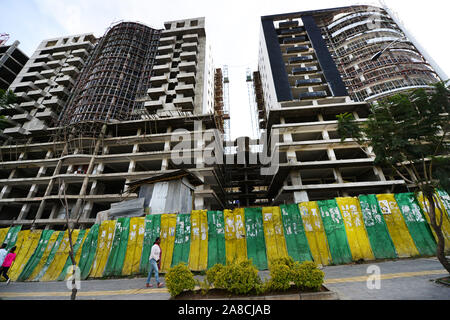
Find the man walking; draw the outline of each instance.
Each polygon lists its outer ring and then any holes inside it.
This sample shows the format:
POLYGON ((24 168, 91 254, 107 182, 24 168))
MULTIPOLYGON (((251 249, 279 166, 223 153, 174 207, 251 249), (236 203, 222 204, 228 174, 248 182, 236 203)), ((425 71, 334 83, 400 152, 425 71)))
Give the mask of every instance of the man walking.
POLYGON ((147 279, 146 283, 146 287, 150 287, 154 286, 150 284, 150 280, 153 272, 155 273, 155 278, 157 283, 157 287, 160 288, 164 285, 159 280, 159 271, 161 258, 161 254, 162 254, 160 246, 159 247, 160 242, 160 238, 158 237, 157 237, 151 249, 150 258, 149 256, 150 268, 147 279))

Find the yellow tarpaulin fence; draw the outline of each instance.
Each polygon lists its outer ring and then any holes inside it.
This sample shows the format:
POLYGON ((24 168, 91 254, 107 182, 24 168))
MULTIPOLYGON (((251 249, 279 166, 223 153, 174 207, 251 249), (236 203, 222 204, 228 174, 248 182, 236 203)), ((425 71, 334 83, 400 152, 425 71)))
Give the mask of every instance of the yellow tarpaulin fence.
POLYGON ((306 236, 314 261, 319 265, 327 265, 331 264, 331 255, 329 251, 327 239, 321 218, 319 212, 319 208, 317 202, 304 202, 299 204, 299 208, 305 229, 306 236))
POLYGON ((394 194, 382 194, 377 196, 378 201, 382 212, 390 235, 394 244, 398 257, 410 257, 419 255, 418 249, 416 247, 407 227, 402 214, 395 199, 394 194))
MULTIPOLYGON (((442 231, 445 241, 445 250, 446 252, 450 250, 450 223, 448 214, 445 210, 444 205, 440 197, 438 197, 439 201, 440 209, 438 205, 435 210, 436 216, 436 220, 438 224, 443 216, 442 227, 442 231)), ((419 193, 418 197, 418 201, 421 208, 429 225, 436 242, 438 241, 436 234, 430 223, 429 209, 429 204, 428 200, 424 198, 422 193, 419 193), (426 201, 426 207, 423 200, 427 200, 426 201)))
POLYGON ((281 217, 281 212, 279 207, 267 207, 262 209, 264 231, 265 235, 267 256, 268 262, 270 268, 273 259, 288 257, 284 235, 281 217))
POLYGON ((365 227, 359 200, 356 198, 350 198, 335 198, 343 217, 348 241, 353 260, 357 261, 361 259, 368 260, 373 260, 375 259, 365 227))
POLYGON ((93 265, 91 270, 90 277, 99 278, 103 276, 103 272, 105 268, 110 251, 110 249, 114 235, 115 230, 115 226, 116 220, 106 220, 108 221, 103 221, 99 229, 99 236, 97 246, 96 256, 95 256, 93 265))
POLYGON ((53 232, 48 242, 44 252, 40 260, 29 277, 28 276, 28 280, 32 280, 36 278, 43 267, 48 258, 49 255, 56 241, 60 231, 56 231, 54 232, 53 232))
POLYGON ((9 227, 7 228, 1 228, 0 231, 0 246, 3 243, 5 239, 10 228, 9 227))
POLYGON ((235 263, 239 263, 247 259, 247 247, 245 235, 246 234, 245 227, 245 223, 244 208, 239 208, 232 211, 230 210, 224 210, 225 234, 225 240, 226 260, 227 264, 235 263))
POLYGON ((130 219, 129 233, 126 253, 122 270, 122 275, 129 275, 134 274, 139 272, 139 267, 142 250, 142 246, 143 240, 145 217, 134 217, 130 219))
POLYGON ((161 262, 161 272, 167 272, 171 266, 174 244, 175 239, 176 219, 176 214, 163 214, 161 217, 161 237, 160 235, 161 241, 160 246, 162 251, 161 262))
POLYGON ((11 281, 16 281, 23 269, 34 252, 39 242, 42 230, 34 230, 32 231, 28 230, 20 231, 17 243, 16 258, 8 273, 11 281))
POLYGON ((207 269, 208 256, 208 235, 207 214, 207 210, 195 210, 191 212, 191 236, 190 241, 189 262, 188 266, 191 270, 196 271, 201 271, 207 269))

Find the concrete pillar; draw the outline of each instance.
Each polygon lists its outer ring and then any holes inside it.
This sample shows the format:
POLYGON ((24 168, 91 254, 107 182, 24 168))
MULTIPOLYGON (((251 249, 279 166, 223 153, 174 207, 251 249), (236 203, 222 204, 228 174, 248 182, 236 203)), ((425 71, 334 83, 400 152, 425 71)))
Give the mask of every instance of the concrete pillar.
MULTIPOLYGON (((167 170, 168 171, 170 154, 169 155, 165 157, 162 161, 161 168, 162 171, 167 170)), ((170 152, 170 139, 168 139, 164 144, 164 151, 166 152, 170 152)), ((172 128, 169 126, 167 129, 167 133, 169 134, 172 132, 172 128)), ((130 164, 131 166, 131 163, 130 164)))
MULTIPOLYGON (((293 194, 293 201, 296 203, 305 202, 309 201, 309 197, 308 196, 307 191, 295 191, 293 194)), ((298 186, 303 186, 300 173, 299 171, 294 171, 290 173, 290 176, 293 186, 300 187, 298 186)))

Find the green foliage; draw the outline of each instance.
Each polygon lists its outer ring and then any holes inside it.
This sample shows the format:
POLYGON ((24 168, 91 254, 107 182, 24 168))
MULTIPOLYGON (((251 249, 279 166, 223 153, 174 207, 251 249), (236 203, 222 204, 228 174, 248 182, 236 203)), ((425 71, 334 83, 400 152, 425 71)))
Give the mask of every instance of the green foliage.
POLYGON ((253 265, 251 261, 245 261, 238 264, 236 263, 225 266, 221 268, 218 267, 214 277, 214 284, 215 288, 220 288, 225 289, 231 293, 236 294, 247 294, 252 291, 258 291, 261 284, 261 280, 258 275, 258 269, 253 265))
POLYGON ((217 280, 216 279, 217 274, 221 272, 225 266, 221 264, 215 264, 214 266, 207 270, 206 275, 206 280, 207 280, 209 284, 215 284, 213 283, 217 280))
POLYGON ((286 265, 282 263, 279 263, 271 265, 270 270, 270 274, 271 278, 269 281, 269 288, 276 291, 284 291, 288 290, 291 286, 290 281, 291 283, 291 269, 286 265))
POLYGON ((434 85, 434 90, 417 89, 405 93, 401 93, 379 101, 377 105, 372 108, 372 113, 366 121, 362 122, 355 121, 353 115, 348 113, 338 116, 338 132, 343 142, 346 138, 352 138, 363 148, 368 146, 372 147, 376 157, 374 164, 389 168, 407 182, 418 185, 424 191, 439 188, 448 189, 450 184, 449 179, 450 160, 448 156, 450 152, 450 143, 443 138, 450 132, 450 119, 448 115, 450 108, 450 91, 442 81, 434 85))
POLYGON ((172 297, 174 297, 178 295, 185 290, 194 290, 196 282, 195 281, 194 276, 185 263, 181 263, 171 268, 170 268, 165 277, 167 287, 172 297))
POLYGON ((323 271, 319 270, 317 266, 314 262, 306 261, 301 264, 297 262, 294 265, 291 271, 292 280, 297 288, 299 288, 302 290, 316 290, 316 291, 320 289, 323 283, 324 275, 323 271))

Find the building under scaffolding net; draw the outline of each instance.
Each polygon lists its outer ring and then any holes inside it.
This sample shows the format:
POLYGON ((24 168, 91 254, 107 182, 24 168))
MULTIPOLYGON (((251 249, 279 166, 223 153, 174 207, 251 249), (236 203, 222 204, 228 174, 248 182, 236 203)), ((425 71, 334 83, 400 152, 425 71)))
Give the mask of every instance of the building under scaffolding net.
POLYGON ((131 118, 132 112, 135 108, 141 109, 143 103, 138 98, 145 95, 149 86, 149 82, 160 35, 160 30, 156 30, 139 23, 129 22, 123 22, 110 27, 101 39, 89 61, 79 77, 70 100, 59 118, 59 126, 65 126, 82 122, 106 122, 112 120, 124 121, 131 118))

